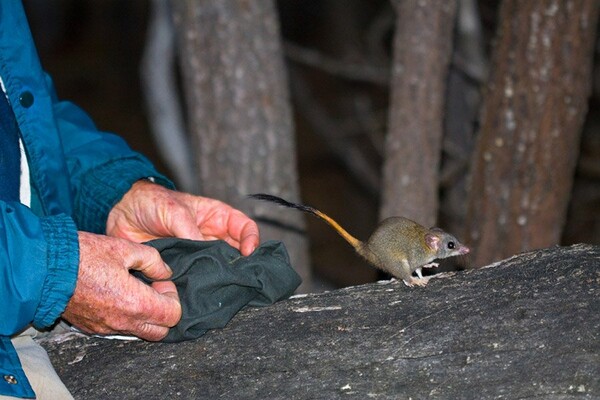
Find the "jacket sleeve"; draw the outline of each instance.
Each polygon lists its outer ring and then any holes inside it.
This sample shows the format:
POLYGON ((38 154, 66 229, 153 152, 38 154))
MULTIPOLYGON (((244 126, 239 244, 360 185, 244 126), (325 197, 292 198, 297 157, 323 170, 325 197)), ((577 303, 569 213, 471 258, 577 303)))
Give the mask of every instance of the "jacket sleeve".
POLYGON ((3 277, 0 281, 0 335, 7 336, 17 333, 32 322, 38 329, 52 325, 63 311, 74 290, 78 272, 79 256, 77 230, 72 219, 64 215, 45 217, 36 216, 29 208, 19 203, 0 201, 0 273, 3 277))
POLYGON ((152 178, 157 183, 170 188, 174 188, 174 184, 156 170, 149 160, 129 147, 124 140, 113 134, 99 131, 87 114, 71 102, 58 100, 51 79, 47 75, 47 83, 53 97, 53 108, 70 176, 71 185, 74 190, 74 219, 79 229, 97 233, 104 233, 106 221, 109 212, 128 190, 135 181, 146 178, 152 178))

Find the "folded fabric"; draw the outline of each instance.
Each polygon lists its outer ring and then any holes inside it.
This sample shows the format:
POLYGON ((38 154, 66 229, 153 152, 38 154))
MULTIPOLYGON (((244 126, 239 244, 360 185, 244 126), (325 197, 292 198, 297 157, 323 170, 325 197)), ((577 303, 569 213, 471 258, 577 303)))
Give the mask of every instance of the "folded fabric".
MULTIPOLYGON (((172 281, 176 284, 182 307, 182 317, 179 323, 170 330, 163 342, 176 342, 198 338, 211 329, 223 328, 237 312, 246 306, 265 306, 290 296, 301 283, 301 279, 291 266, 285 246, 280 242, 273 241, 265 242, 249 256, 245 257, 237 250, 223 241, 195 241, 172 238, 154 240, 144 243, 157 249, 163 259, 173 270, 172 281)), ((151 282, 137 271, 136 276, 147 283, 151 282)))

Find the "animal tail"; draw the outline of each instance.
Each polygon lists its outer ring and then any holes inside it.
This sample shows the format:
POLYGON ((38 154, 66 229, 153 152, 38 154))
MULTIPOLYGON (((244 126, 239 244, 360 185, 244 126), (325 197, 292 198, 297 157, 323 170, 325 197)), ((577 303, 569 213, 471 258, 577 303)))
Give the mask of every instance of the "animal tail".
POLYGON ((305 205, 290 202, 279 197, 267 194, 252 194, 247 196, 253 199, 271 202, 278 204, 282 206, 299 210, 309 213, 323 220, 328 224, 354 248, 358 251, 362 248, 363 244, 362 242, 351 235, 333 219, 324 213, 315 208, 305 205))

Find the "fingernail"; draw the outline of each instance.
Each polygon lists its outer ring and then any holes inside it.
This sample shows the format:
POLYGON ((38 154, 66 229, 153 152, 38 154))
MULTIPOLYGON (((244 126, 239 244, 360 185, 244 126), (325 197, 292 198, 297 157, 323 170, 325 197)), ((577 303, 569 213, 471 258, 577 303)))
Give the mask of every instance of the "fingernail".
POLYGON ((173 272, 173 271, 169 265, 165 263, 164 264, 168 272, 172 274, 173 272))

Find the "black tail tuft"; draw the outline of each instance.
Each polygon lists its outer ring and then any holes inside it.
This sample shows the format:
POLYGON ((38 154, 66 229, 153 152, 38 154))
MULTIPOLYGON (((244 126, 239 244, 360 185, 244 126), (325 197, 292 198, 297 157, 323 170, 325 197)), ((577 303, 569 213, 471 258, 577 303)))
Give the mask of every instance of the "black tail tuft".
POLYGON ((363 243, 351 235, 334 220, 324 213, 312 207, 305 205, 293 203, 273 195, 265 194, 252 194, 247 196, 253 199, 271 202, 290 208, 297 209, 311 214, 324 221, 328 224, 352 246, 358 253, 364 257, 366 257, 363 249, 364 245, 363 243))
POLYGON ((273 195, 258 193, 260 194, 252 194, 248 195, 248 198, 259 200, 266 201, 278 204, 285 207, 296 209, 313 214, 316 214, 316 209, 305 205, 290 202, 279 197, 273 195))

